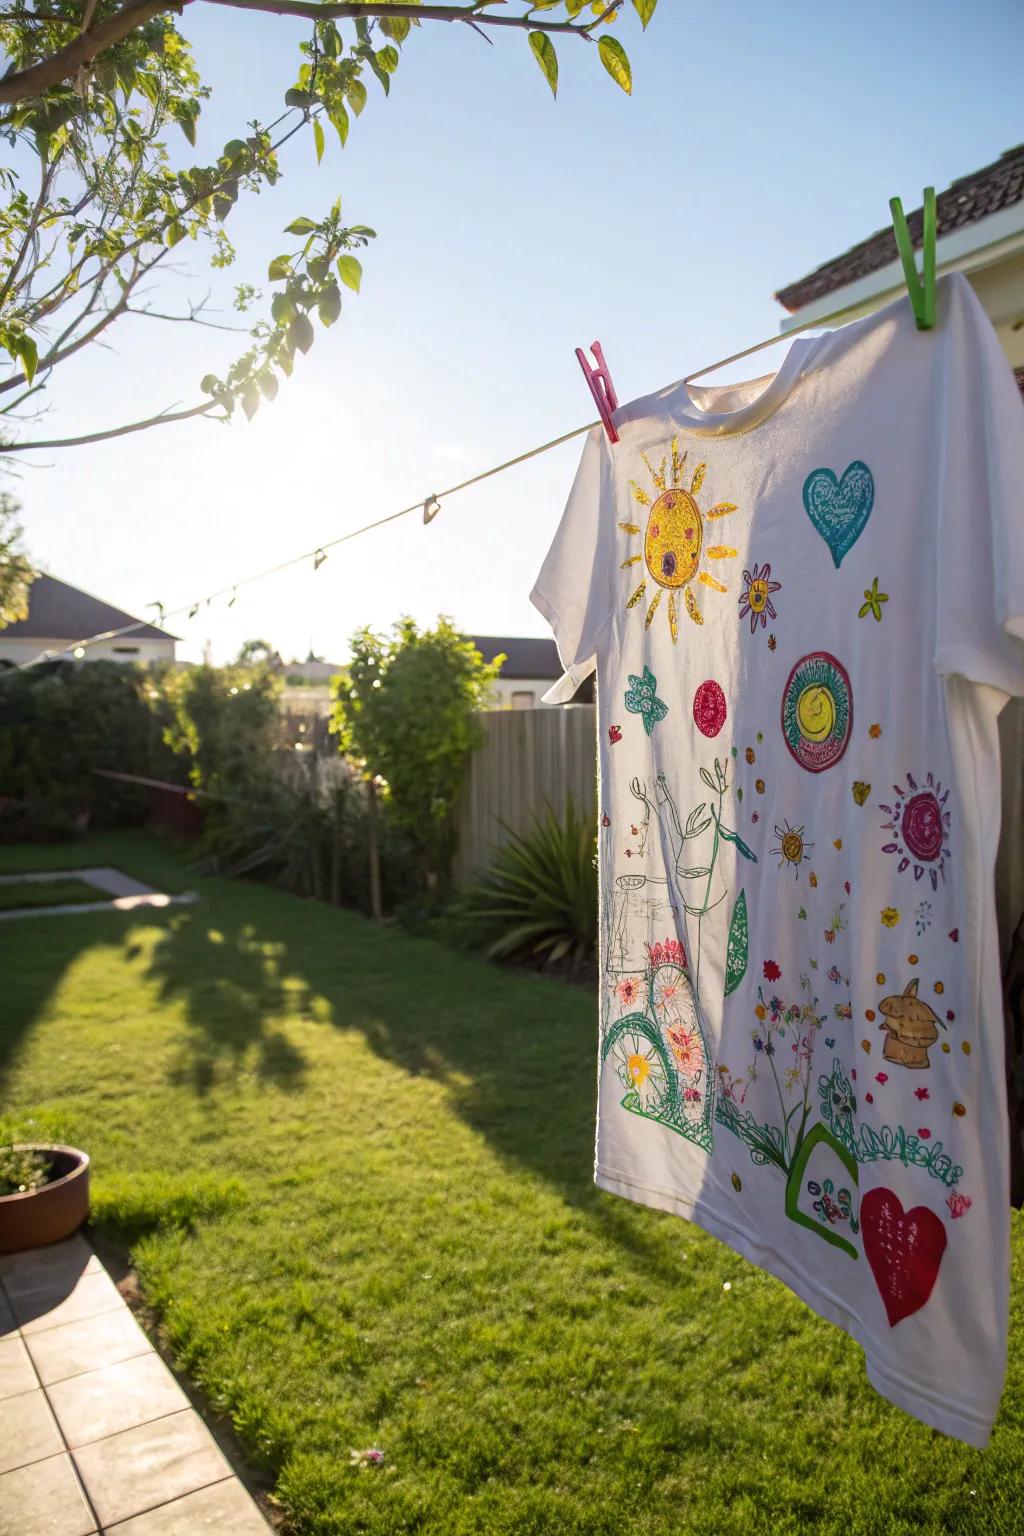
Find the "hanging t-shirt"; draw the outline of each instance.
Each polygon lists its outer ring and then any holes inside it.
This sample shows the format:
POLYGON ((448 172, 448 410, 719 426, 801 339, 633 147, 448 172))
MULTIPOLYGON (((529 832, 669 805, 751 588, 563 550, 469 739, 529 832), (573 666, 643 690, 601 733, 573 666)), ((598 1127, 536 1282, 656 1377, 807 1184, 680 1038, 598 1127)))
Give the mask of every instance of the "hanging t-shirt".
POLYGON ((937 327, 918 333, 907 300, 819 339, 794 342, 777 376, 723 389, 672 388, 619 410, 617 446, 595 428, 532 599, 552 624, 565 667, 579 674, 596 655, 600 749, 601 1013, 596 1179, 599 1187, 691 1219, 770 1272, 863 1345, 870 1380, 884 1396, 932 1426, 978 1446, 986 1444, 1006 1370, 1009 1251, 1008 1147, 1002 1010, 992 878, 999 823, 998 713, 1006 696, 1024 689, 1024 413, 998 340, 965 278, 940 283, 937 327))

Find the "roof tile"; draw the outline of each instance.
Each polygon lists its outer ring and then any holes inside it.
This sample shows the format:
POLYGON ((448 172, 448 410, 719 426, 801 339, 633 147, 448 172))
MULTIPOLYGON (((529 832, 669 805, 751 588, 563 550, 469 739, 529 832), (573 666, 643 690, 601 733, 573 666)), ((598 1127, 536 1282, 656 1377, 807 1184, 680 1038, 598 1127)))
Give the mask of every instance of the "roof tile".
MULTIPOLYGON (((937 197, 937 230, 940 237, 1024 200, 1024 148, 1024 143, 1006 152, 994 163, 957 180, 937 197)), ((830 260, 806 276, 778 291, 775 296, 790 313, 894 262, 898 254, 892 227, 878 231, 843 254, 830 260)), ((923 210, 919 208, 908 214, 908 226, 915 249, 921 245, 923 210)))

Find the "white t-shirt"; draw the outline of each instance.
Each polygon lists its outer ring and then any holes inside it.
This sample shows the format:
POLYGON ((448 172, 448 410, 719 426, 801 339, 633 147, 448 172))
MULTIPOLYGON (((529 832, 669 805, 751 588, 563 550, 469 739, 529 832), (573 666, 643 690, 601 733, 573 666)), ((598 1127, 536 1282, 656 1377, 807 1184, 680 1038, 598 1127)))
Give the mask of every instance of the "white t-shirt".
POLYGON ((565 667, 578 674, 597 656, 601 785, 601 1030, 596 1178, 601 1188, 690 1218, 778 1277, 863 1345, 870 1380, 883 1395, 932 1426, 982 1447, 1002 1393, 1007 1341, 1009 1203, 1003 1019, 992 881, 1000 808, 997 714, 1006 696, 1024 689, 1024 412, 998 340, 965 278, 941 281, 936 329, 918 333, 907 300, 819 339, 795 342, 774 379, 696 392, 681 384, 620 409, 617 446, 591 432, 563 519, 532 596, 553 627, 565 667))

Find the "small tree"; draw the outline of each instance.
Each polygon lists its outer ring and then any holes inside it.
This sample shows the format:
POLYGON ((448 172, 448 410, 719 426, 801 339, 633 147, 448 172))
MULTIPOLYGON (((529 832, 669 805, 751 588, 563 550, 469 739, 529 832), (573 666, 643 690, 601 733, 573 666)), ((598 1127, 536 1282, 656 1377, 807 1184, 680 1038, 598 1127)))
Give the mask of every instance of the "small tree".
POLYGON ((164 729, 164 740, 172 750, 190 758, 190 778, 193 786, 229 796, 241 796, 266 778, 269 761, 277 745, 278 698, 281 680, 264 668, 225 667, 221 668, 202 666, 179 672, 167 672, 163 680, 164 706, 171 722, 164 729))
POLYGON ((23 530, 17 515, 20 510, 18 502, 8 493, 0 493, 0 629, 27 617, 29 609, 29 589, 35 574, 21 544, 23 530))
MULTIPOLYGON (((246 283, 235 286, 238 312, 256 311, 246 347, 222 374, 205 373, 196 398, 183 406, 84 434, 23 439, 23 404, 60 396, 61 365, 88 348, 106 344, 111 325, 184 322, 235 330, 206 313, 206 302, 159 300, 155 286, 172 289, 185 240, 206 249, 214 270, 228 268, 236 256, 225 226, 238 204, 249 201, 284 174, 280 154, 296 135, 308 136, 318 164, 325 154, 326 128, 333 128, 342 146, 366 103, 371 75, 387 95, 405 44, 421 26, 526 38, 552 92, 559 83, 555 39, 593 44, 601 63, 621 89, 631 91, 631 67, 624 47, 609 31, 626 0, 517 0, 493 15, 493 0, 432 4, 398 0, 188 0, 188 16, 206 2, 306 21, 306 36, 298 43, 297 78, 264 112, 243 69, 232 74, 236 133, 204 163, 191 163, 202 105, 209 96, 180 25, 186 0, 18 0, 0 7, 0 192, 0 454, 20 454, 96 442, 195 416, 227 421, 239 406, 250 420, 315 341, 315 321, 330 327, 341 315, 343 288, 359 292, 362 268, 357 255, 375 234, 367 225, 342 223, 340 195, 315 216, 303 213, 287 223, 288 246, 269 263, 265 293, 246 283)), ((631 0, 645 28, 658 0, 631 0)))
POLYGON ((332 723, 342 751, 364 761, 367 776, 384 779, 391 815, 420 851, 427 888, 433 890, 449 868, 454 848, 454 810, 468 758, 483 738, 476 715, 491 691, 505 657, 490 662, 442 616, 434 629, 421 631, 411 617, 399 620, 388 637, 364 628, 353 637, 349 673, 332 680, 334 707, 332 723))

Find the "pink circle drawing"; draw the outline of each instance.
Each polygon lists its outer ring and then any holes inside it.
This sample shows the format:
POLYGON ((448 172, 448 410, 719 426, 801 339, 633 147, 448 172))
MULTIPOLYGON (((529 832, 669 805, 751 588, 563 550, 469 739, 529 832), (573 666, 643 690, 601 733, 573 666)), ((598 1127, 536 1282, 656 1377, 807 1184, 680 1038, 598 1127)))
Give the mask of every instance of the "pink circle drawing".
POLYGON ((708 679, 697 688, 693 702, 693 716, 698 729, 707 737, 711 738, 717 736, 725 722, 727 715, 727 708, 725 695, 721 687, 716 681, 708 679))
POLYGON ((913 795, 904 808, 901 825, 902 836, 907 849, 915 858, 931 862, 937 859, 942 851, 943 833, 942 813, 936 796, 930 790, 913 795))

